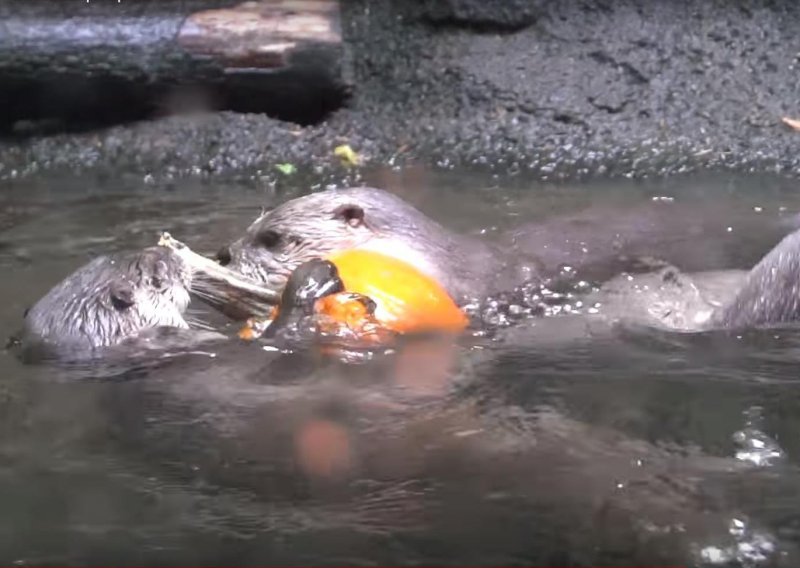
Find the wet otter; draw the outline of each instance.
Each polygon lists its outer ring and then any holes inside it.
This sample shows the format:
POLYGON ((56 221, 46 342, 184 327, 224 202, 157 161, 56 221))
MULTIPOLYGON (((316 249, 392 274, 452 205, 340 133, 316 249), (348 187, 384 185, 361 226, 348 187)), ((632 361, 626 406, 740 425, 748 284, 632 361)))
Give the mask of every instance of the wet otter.
MULTIPOLYGON (((596 292, 580 298, 581 306, 604 305, 598 319, 608 321, 628 321, 647 326, 684 331, 701 331, 713 329, 736 329, 758 326, 768 326, 796 321, 800 314, 800 230, 786 237, 749 272, 740 270, 719 270, 688 274, 669 264, 657 271, 611 278, 596 292)), ((248 229, 248 236, 236 242, 225 260, 228 267, 249 272, 249 276, 272 282, 277 282, 281 269, 294 260, 292 248, 280 249, 282 239, 276 234, 284 228, 297 243, 306 243, 309 235, 295 235, 288 220, 300 214, 303 220, 309 220, 309 215, 301 213, 309 198, 301 198, 264 215, 248 229), (275 251, 262 250, 253 246, 266 232, 275 251), (275 275, 268 269, 277 266, 275 275)), ((348 240, 348 229, 339 227, 336 217, 330 218, 332 240, 317 235, 315 240, 305 247, 302 255, 330 254, 342 247, 382 247, 390 252, 399 250, 401 254, 410 254, 410 249, 402 242, 392 250, 393 240, 385 232, 375 231, 375 243, 370 243, 372 228, 364 223, 366 216, 362 209, 355 227, 366 235, 348 240)), ((367 195, 373 200, 391 203, 399 200, 372 189, 356 189, 334 194, 345 201, 367 195)), ((427 234, 444 234, 445 242, 453 243, 445 229, 430 221, 427 234)), ((435 272, 436 266, 430 267, 432 256, 424 256, 416 265, 435 272)), ((413 221, 401 234, 410 235, 421 226, 413 221)), ((424 218, 421 213, 400 202, 406 213, 424 218)), ((330 194, 326 192, 312 196, 315 202, 323 201, 330 194)), ((334 201, 334 211, 341 206, 341 201, 334 201)), ((644 225, 651 224, 653 219, 644 219, 644 225)), ((676 238, 672 243, 687 239, 676 238)))
MULTIPOLYGON (((26 312, 22 331, 16 339, 22 346, 24 359, 57 358, 63 360, 81 360, 99 353, 108 355, 106 348, 124 345, 129 348, 133 341, 141 339, 143 344, 153 342, 153 348, 192 345, 202 340, 224 338, 221 334, 191 328, 185 316, 192 293, 208 296, 213 290, 223 298, 232 285, 224 279, 229 271, 194 253, 167 236, 162 236, 159 245, 137 252, 98 257, 80 268, 53 288, 26 312)), ((310 313, 315 300, 344 290, 334 264, 320 259, 311 259, 293 271, 278 303, 279 317, 274 321, 265 337, 274 337, 278 331, 292 328, 292 324, 310 313)), ((264 294, 256 294, 253 299, 265 300, 264 294)), ((244 280, 236 279, 237 285, 248 285, 244 280)), ((127 349, 121 353, 133 354, 133 350, 127 349)), ((252 286, 243 290, 253 294, 252 286)), ((274 299, 268 294, 267 303, 274 299)))
POLYGON ((757 251, 756 259, 797 224, 797 218, 775 222, 764 215, 743 217, 740 210, 720 211, 721 205, 714 204, 712 210, 692 204, 650 202, 620 210, 571 214, 515 228, 494 244, 476 237, 455 234, 393 194, 372 187, 326 190, 287 201, 256 219, 241 238, 220 250, 217 260, 231 269, 266 284, 270 289, 280 290, 293 269, 311 258, 327 256, 348 248, 366 249, 394 256, 440 282, 460 305, 491 293, 508 290, 524 282, 560 277, 562 265, 568 264, 581 279, 602 282, 639 263, 642 258, 653 257, 687 270, 714 268, 728 268, 730 258, 741 253, 741 245, 756 240, 767 244, 757 251))
POLYGON ((98 257, 82 267, 53 288, 26 313, 20 340, 27 349, 48 354, 87 354, 102 348, 118 345, 144 331, 164 327, 183 329, 190 328, 184 316, 190 300, 191 272, 179 256, 165 247, 151 247, 138 252, 98 257))
POLYGON ((248 277, 267 284, 269 288, 279 290, 284 286, 290 273, 302 263, 313 258, 324 257, 343 250, 356 248, 378 252, 400 259, 440 283, 456 300, 463 301, 481 295, 493 285, 489 277, 503 273, 505 256, 499 248, 477 238, 454 234, 401 199, 382 190, 371 188, 351 188, 314 193, 291 200, 264 214, 251 224, 244 236, 218 253, 219 263, 248 277))

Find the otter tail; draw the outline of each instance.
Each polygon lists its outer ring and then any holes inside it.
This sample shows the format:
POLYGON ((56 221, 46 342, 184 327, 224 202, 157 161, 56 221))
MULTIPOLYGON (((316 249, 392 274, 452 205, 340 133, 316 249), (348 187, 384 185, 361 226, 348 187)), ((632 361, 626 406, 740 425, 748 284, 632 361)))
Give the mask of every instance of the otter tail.
POLYGON ((715 310, 709 321, 710 327, 736 329, 751 327, 764 327, 779 324, 784 324, 800 320, 800 229, 787 236, 764 257, 749 273, 744 284, 732 300, 715 310))

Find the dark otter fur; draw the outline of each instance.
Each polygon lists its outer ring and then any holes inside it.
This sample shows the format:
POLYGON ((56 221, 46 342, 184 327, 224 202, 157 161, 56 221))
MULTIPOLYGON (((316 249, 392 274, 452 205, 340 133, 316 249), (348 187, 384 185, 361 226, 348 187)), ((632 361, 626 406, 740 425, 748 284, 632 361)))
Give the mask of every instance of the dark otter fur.
POLYGON ((86 264, 53 288, 26 313, 20 340, 27 348, 48 353, 80 354, 116 345, 146 330, 163 327, 185 329, 189 327, 183 315, 189 303, 190 271, 179 257, 164 247, 151 247, 139 252, 99 257, 86 264))

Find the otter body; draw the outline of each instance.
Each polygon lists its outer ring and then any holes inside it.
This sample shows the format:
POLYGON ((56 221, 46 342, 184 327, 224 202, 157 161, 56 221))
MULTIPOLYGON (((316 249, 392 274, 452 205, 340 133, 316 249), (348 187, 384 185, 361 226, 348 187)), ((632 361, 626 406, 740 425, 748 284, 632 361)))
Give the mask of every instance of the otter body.
POLYGON ((785 237, 749 271, 732 270, 684 274, 673 268, 657 274, 619 278, 604 287, 603 300, 617 300, 611 305, 625 306, 625 310, 638 314, 633 319, 669 329, 685 331, 733 330, 776 327, 795 324, 800 320, 800 229, 785 237))
POLYGON ((190 298, 191 273, 180 258, 164 247, 152 247, 133 253, 98 257, 77 270, 53 288, 26 313, 20 340, 26 347, 50 353, 88 354, 100 349, 117 345, 145 331, 163 327, 185 329, 189 327, 184 317, 190 298))
POLYGON ((706 205, 656 201, 615 211, 569 214, 515 228, 506 235, 505 247, 469 236, 454 234, 396 196, 382 190, 364 187, 318 192, 286 202, 258 218, 236 242, 222 251, 220 261, 231 269, 280 290, 293 269, 310 258, 331 256, 344 249, 368 249, 395 256, 442 283, 459 304, 530 281, 558 278, 563 266, 571 266, 570 276, 598 282, 601 290, 585 298, 584 304, 601 303, 600 318, 607 322, 625 321, 672 330, 697 331, 770 325, 800 318, 800 232, 787 237, 748 274, 743 269, 798 224, 797 215, 777 219, 732 206, 721 213, 716 203, 710 211, 706 205))
POLYGON ((797 218, 779 222, 752 213, 743 217, 741 209, 722 212, 716 203, 712 210, 693 204, 657 202, 611 210, 595 210, 560 216, 538 223, 526 223, 491 242, 475 237, 455 234, 393 194, 371 187, 325 190, 287 201, 255 220, 238 240, 219 251, 220 263, 275 290, 281 290, 291 272, 304 261, 333 254, 344 249, 361 248, 396 257, 440 282, 461 306, 496 292, 506 292, 521 284, 562 278, 562 268, 570 266, 570 276, 602 283, 625 270, 647 268, 653 260, 691 271, 734 267, 755 260, 797 224, 797 218), (743 251, 743 243, 758 243, 743 251))
POLYGON ((732 298, 714 312, 709 321, 709 326, 736 329, 787 324, 800 320, 800 230, 787 236, 764 257, 746 276, 732 298))
MULTIPOLYGON (((580 217, 567 217, 513 230, 506 248, 471 236, 454 234, 393 194, 373 188, 353 188, 320 192, 291 200, 260 216, 237 241, 219 253, 221 264, 272 289, 282 290, 292 272, 303 263, 353 249, 372 251, 402 260, 438 282, 462 305, 491 293, 509 289, 525 280, 536 282, 552 275, 563 264, 571 264, 579 276, 595 271, 596 265, 620 269, 621 264, 650 254, 658 261, 673 262, 678 267, 666 276, 658 275, 646 291, 629 289, 607 274, 611 281, 600 293, 633 314, 639 307, 674 329, 727 328, 792 321, 798 318, 797 279, 800 274, 800 232, 788 237, 758 264, 733 300, 707 301, 676 261, 693 245, 693 237, 705 234, 696 214, 682 220, 689 227, 701 227, 684 235, 675 235, 659 250, 658 234, 674 232, 674 209, 631 208, 622 215, 622 221, 601 223, 580 217)), ((165 247, 153 247, 136 253, 95 259, 56 286, 26 314, 23 337, 26 342, 62 350, 85 351, 116 345, 146 330, 164 327, 183 330, 189 327, 183 315, 188 305, 192 276, 184 260, 165 247)), ((726 291, 736 291, 732 284, 726 291)))

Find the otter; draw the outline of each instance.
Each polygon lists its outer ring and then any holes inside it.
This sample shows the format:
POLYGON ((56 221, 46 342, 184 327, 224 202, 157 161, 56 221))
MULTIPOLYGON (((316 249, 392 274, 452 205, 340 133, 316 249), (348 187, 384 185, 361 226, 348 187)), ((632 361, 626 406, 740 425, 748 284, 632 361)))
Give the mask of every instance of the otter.
MULTIPOLYGON (((239 240, 217 253, 220 265, 279 290, 296 267, 313 258, 324 257, 349 248, 363 248, 398 257, 443 283, 445 287, 460 303, 496 288, 499 276, 518 274, 513 265, 521 258, 535 263, 536 269, 529 274, 533 283, 555 272, 560 261, 572 264, 580 275, 598 276, 600 290, 582 300, 585 306, 597 302, 606 305, 602 316, 608 320, 631 319, 674 330, 693 331, 761 326, 796 320, 800 315, 800 271, 800 230, 786 237, 750 271, 728 269, 726 259, 738 241, 722 237, 717 246, 702 242, 715 233, 728 234, 732 216, 710 215, 701 207, 675 209, 675 204, 658 202, 625 210, 614 219, 595 219, 582 212, 510 230, 510 245, 505 249, 472 236, 454 234, 399 198, 376 188, 363 187, 318 192, 291 200, 260 216, 239 240), (631 275, 617 276, 627 265, 640 271, 631 282, 631 275), (705 257, 716 271, 697 271, 705 257), (526 256, 528 245, 541 256, 526 256), (686 233, 675 233, 676 223, 685 227, 686 233)), ((797 215, 778 220, 752 216, 761 231, 754 239, 767 242, 782 236, 797 225, 797 215)), ((746 219, 735 217, 738 234, 749 235, 746 219)))
POLYGON ((741 254, 742 237, 758 234, 771 245, 799 223, 796 216, 776 223, 763 216, 745 218, 714 203, 713 212, 693 204, 653 202, 619 210, 564 215, 538 223, 528 223, 513 229, 493 243, 475 236, 454 233, 393 194, 375 187, 324 190, 290 200, 259 216, 234 243, 221 248, 216 257, 221 264, 278 292, 285 284, 291 271, 310 258, 324 257, 349 248, 367 249, 396 257, 430 277, 438 280, 460 305, 483 299, 492 293, 509 291, 524 283, 551 282, 564 277, 564 264, 572 269, 567 277, 602 282, 626 270, 652 269, 652 261, 674 264, 683 270, 701 269, 703 260, 725 269, 735 254, 741 254))
POLYGON ((453 297, 463 301, 482 295, 490 288, 489 275, 498 276, 504 271, 504 256, 499 248, 478 238, 453 233, 398 197, 379 189, 360 187, 319 192, 293 199, 262 215, 247 228, 244 236, 219 251, 216 258, 222 265, 247 277, 263 283, 272 290, 282 289, 292 271, 303 263, 314 258, 322 258, 343 250, 356 248, 379 252, 399 259, 439 282, 453 297))
MULTIPOLYGON (((192 251, 166 234, 157 245, 137 252, 98 257, 77 270, 53 288, 25 313, 23 328, 16 340, 23 348, 23 359, 40 359, 81 360, 96 355, 109 356, 108 348, 152 343, 155 348, 194 344, 210 339, 223 339, 224 335, 192 326, 185 316, 192 294, 207 300, 214 296, 231 301, 230 291, 235 289, 238 304, 249 294, 254 296, 245 306, 272 305, 273 297, 253 290, 253 285, 233 275, 234 286, 228 278, 228 271, 192 251)), ((289 333, 299 320, 310 313, 315 300, 344 290, 333 263, 314 258, 294 270, 276 305, 279 315, 263 336, 270 339, 280 332, 289 333)))
POLYGON ((191 271, 180 257, 165 247, 151 247, 137 252, 100 256, 87 263, 54 287, 26 312, 22 331, 18 339, 27 352, 45 355, 89 355, 105 348, 119 345, 145 331, 159 328, 190 329, 184 314, 190 301, 191 271))

